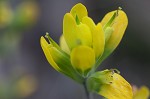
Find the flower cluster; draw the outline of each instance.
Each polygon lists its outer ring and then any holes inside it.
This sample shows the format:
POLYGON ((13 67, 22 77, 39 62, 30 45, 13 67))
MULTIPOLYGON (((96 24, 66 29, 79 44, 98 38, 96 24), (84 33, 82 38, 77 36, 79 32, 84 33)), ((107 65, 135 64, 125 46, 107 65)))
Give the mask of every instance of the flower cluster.
POLYGON ((130 85, 119 73, 115 73, 114 70, 108 70, 108 69, 101 71, 95 72, 96 69, 104 59, 105 59, 113 52, 120 42, 126 29, 128 22, 127 16, 126 16, 125 12, 120 9, 122 8, 117 8, 119 9, 108 13, 102 20, 102 21, 97 24, 94 23, 92 19, 88 16, 88 13, 86 7, 80 3, 78 3, 71 9, 70 13, 66 13, 64 16, 63 23, 63 33, 60 39, 60 47, 46 32, 46 38, 48 38, 49 42, 49 44, 42 35, 40 42, 40 43, 46 57, 49 63, 51 64, 53 68, 62 73, 68 76, 74 80, 80 83, 83 83, 86 78, 86 83, 89 91, 92 91, 97 93, 109 99, 132 99, 133 94, 132 93, 132 89, 130 85))

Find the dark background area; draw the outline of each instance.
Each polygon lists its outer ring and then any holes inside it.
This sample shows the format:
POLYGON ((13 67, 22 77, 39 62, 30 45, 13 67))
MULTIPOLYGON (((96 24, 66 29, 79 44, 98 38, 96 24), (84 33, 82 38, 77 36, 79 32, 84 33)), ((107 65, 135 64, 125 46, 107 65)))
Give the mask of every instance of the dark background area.
MULTIPOLYGON (((97 23, 101 21, 105 14, 113 10, 116 10, 120 5, 126 13, 128 17, 129 23, 127 29, 123 38, 120 44, 111 56, 104 61, 98 69, 99 70, 109 69, 112 68, 116 68, 121 71, 121 75, 130 83, 139 87, 143 85, 150 87, 150 38, 149 40, 150 34, 150 1, 148 0, 88 0, 34 0, 38 3, 39 9, 39 16, 36 24, 29 28, 22 31, 19 43, 16 49, 12 51, 0 56, 0 83, 4 79, 11 79, 12 71, 15 71, 16 75, 22 74, 20 75, 29 74, 33 75, 37 80, 38 85, 36 91, 32 94, 23 99, 81 99, 84 95, 84 91, 81 86, 67 77, 59 73, 52 68, 47 61, 40 46, 40 42, 39 40, 41 36, 45 35, 46 32, 49 32, 51 37, 57 42, 59 42, 59 38, 62 33, 62 27, 63 17, 65 13, 69 12, 72 7, 76 4, 80 2, 84 4, 87 8, 90 17, 97 23), (17 71, 13 69, 17 69, 17 71)), ((11 5, 14 7, 18 4, 25 0, 10 0, 11 5)), ((4 30, 0 30, 1 34, 4 30)), ((7 36, 10 37, 10 35, 7 36)))

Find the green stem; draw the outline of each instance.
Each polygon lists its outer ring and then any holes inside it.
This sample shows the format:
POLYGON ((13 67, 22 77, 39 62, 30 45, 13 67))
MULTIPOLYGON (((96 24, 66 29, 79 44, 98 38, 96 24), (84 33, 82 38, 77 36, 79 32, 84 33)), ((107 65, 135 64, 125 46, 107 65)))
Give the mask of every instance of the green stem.
POLYGON ((86 78, 85 81, 83 84, 85 91, 87 99, 93 99, 93 96, 92 95, 88 90, 86 82, 86 78))
POLYGON ((87 99, 90 99, 90 94, 87 88, 86 82, 86 80, 83 84, 85 91, 85 92, 87 99))

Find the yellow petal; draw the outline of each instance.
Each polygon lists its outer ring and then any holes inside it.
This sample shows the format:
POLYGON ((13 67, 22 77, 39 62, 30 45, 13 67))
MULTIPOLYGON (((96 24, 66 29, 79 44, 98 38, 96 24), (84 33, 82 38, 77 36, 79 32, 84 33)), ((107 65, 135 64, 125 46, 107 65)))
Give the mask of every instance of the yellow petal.
POLYGON ((116 73, 113 74, 113 79, 112 84, 105 84, 100 87, 100 89, 99 94, 109 99, 132 99, 133 95, 132 91, 132 87, 130 85, 123 77, 116 73))
POLYGON ((82 19, 82 18, 86 16, 87 16, 88 13, 86 8, 83 4, 79 3, 77 4, 72 8, 70 12, 74 18, 75 20, 76 16, 78 16, 80 23, 82 19))
POLYGON ((100 23, 96 26, 95 32, 93 34, 93 47, 96 53, 97 57, 101 56, 103 54, 105 43, 104 33, 102 27, 100 23))
POLYGON ((93 49, 89 47, 85 46, 79 46, 75 48, 74 48, 71 53, 71 62, 75 69, 76 68, 78 70, 82 70, 80 71, 85 72, 87 70, 92 68, 95 62, 95 54, 93 49))
POLYGON ((86 45, 90 47, 91 47, 92 43, 92 37, 91 32, 88 26, 84 24, 80 23, 82 24, 76 25, 76 24, 75 20, 71 14, 67 13, 68 14, 65 14, 63 22, 63 34, 67 44, 71 51, 74 47, 75 47, 79 45, 86 45))
POLYGON ((48 48, 50 44, 49 45, 43 36, 42 36, 40 40, 40 43, 46 58, 48 61, 52 66, 55 70, 60 71, 62 71, 60 69, 54 61, 51 55, 49 48, 48 48))
POLYGON ((107 45, 107 41, 110 39, 112 32, 113 34, 114 29, 111 27, 107 27, 105 31, 105 42, 107 45))
POLYGON ((150 93, 149 89, 145 86, 142 86, 139 90, 138 89, 134 95, 133 99, 149 99, 150 93))
POLYGON ((89 27, 92 32, 94 30, 96 26, 92 19, 90 17, 86 16, 82 19, 82 23, 83 23, 89 26, 89 27))
POLYGON ((82 23, 83 23, 89 26, 92 33, 93 44, 93 48, 95 52, 96 58, 97 58, 102 55, 102 54, 104 50, 104 46, 105 42, 104 37, 104 33, 102 27, 100 23, 96 26, 92 19, 88 17, 84 17, 82 21, 82 23))
MULTIPOLYGON (((114 30, 109 39, 105 45, 105 49, 106 49, 102 57, 105 58, 112 52, 113 52, 116 47, 117 47, 121 40, 127 27, 128 23, 128 19, 125 13, 126 12, 124 12, 121 10, 119 10, 118 13, 118 15, 113 22, 112 26, 111 26, 114 30)), ((113 12, 110 12, 107 14, 106 15, 103 19, 101 23, 103 27, 105 25, 113 15, 115 12, 116 11, 111 11, 113 12)))
POLYGON ((70 51, 68 46, 63 35, 60 37, 60 46, 62 50, 68 54, 70 54, 70 51))

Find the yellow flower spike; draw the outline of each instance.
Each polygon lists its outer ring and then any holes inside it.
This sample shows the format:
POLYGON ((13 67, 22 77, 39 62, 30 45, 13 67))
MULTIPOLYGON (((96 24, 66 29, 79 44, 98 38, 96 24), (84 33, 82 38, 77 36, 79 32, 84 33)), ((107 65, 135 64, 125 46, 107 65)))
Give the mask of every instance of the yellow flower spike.
POLYGON ((68 46, 63 35, 60 37, 60 48, 69 55, 70 53, 69 47, 68 46))
POLYGON ((112 32, 110 37, 106 43, 105 46, 105 50, 101 60, 105 59, 107 56, 111 54, 118 45, 120 42, 123 36, 128 24, 128 19, 124 11, 120 10, 116 10, 116 11, 109 12, 109 13, 105 15, 105 16, 101 22, 101 23, 103 27, 104 28, 108 22, 109 22, 112 17, 114 17, 114 13, 116 15, 114 19, 112 21, 110 25, 109 23, 109 27, 113 28, 113 32, 112 32))
POLYGON ((132 88, 128 82, 120 75, 111 70, 106 70, 98 72, 95 72, 96 67, 117 47, 123 35, 128 23, 127 17, 125 13, 123 11, 119 10, 108 13, 104 18, 101 23, 98 23, 97 26, 89 16, 88 18, 88 13, 86 7, 80 3, 78 4, 77 4, 71 9, 70 13, 66 13, 64 16, 63 23, 63 35, 60 39, 60 48, 49 36, 48 38, 51 44, 48 44, 45 40, 43 45, 41 44, 45 54, 49 54, 45 56, 50 60, 50 62, 56 69, 58 68, 60 72, 79 82, 79 83, 84 84, 88 91, 92 91, 97 93, 109 99, 132 99, 133 97, 132 88))
POLYGON ((52 66, 55 70, 60 71, 61 71, 57 64, 55 63, 52 57, 48 47, 50 46, 50 43, 49 45, 43 36, 42 36, 40 40, 40 43, 44 53, 47 60, 52 66))
POLYGON ((95 52, 96 58, 100 57, 102 54, 104 50, 105 41, 104 38, 104 33, 102 27, 100 23, 96 26, 92 19, 88 17, 84 17, 82 20, 82 24, 83 23, 87 25, 88 25, 88 28, 89 26, 92 34, 93 44, 92 45, 94 46, 92 46, 95 52))
POLYGON ((132 88, 130 84, 120 75, 110 70, 105 70, 103 71, 97 72, 91 75, 88 79, 88 88, 89 90, 97 93, 103 96, 108 99, 132 99, 133 97, 132 88))
POLYGON ((88 26, 84 24, 80 23, 82 24, 77 25, 75 20, 71 14, 70 13, 66 13, 68 14, 65 14, 63 22, 63 34, 67 44, 71 51, 74 47, 75 47, 79 45, 86 45, 90 47, 92 46, 92 35, 90 30, 88 26))
POLYGON ((95 54, 93 49, 89 47, 85 46, 81 46, 83 45, 79 46, 73 49, 71 53, 71 62, 75 69, 82 74, 86 74, 93 66, 95 63, 95 54))
POLYGON ((82 20, 82 18, 88 15, 87 9, 86 8, 83 4, 79 3, 77 4, 72 8, 70 12, 74 18, 75 20, 77 15, 78 16, 80 23, 82 20))
POLYGON ((141 88, 134 93, 134 95, 133 99, 149 99, 150 93, 149 89, 145 86, 142 86, 141 88))

